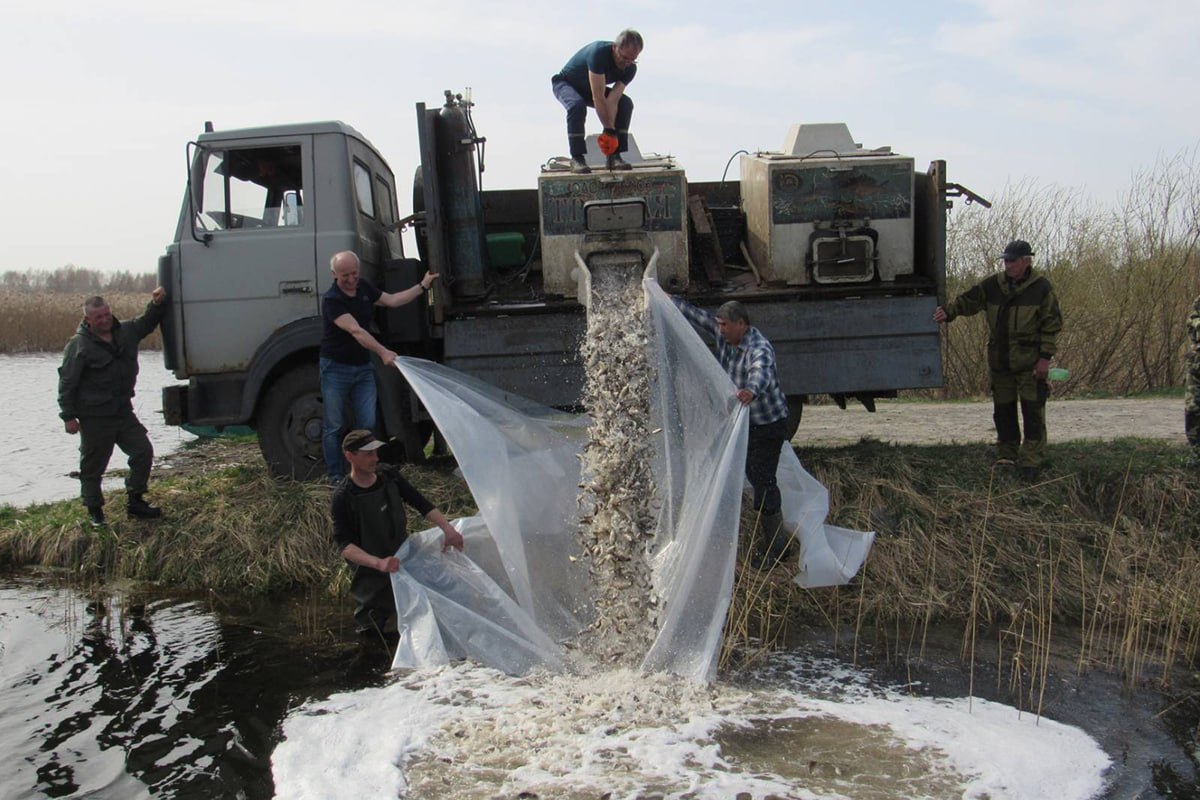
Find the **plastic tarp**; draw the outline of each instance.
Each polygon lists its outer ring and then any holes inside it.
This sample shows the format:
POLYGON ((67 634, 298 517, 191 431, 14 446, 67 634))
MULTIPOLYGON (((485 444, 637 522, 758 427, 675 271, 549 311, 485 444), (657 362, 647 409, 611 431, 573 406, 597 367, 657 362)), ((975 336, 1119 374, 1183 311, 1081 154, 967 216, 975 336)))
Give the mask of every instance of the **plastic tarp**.
MULTIPOLYGON (((579 557, 579 454, 587 437, 587 418, 547 408, 432 362, 401 357, 396 363, 448 443, 479 508, 479 516, 454 522, 467 538, 464 553, 441 553, 437 529, 412 536, 399 554, 404 568, 393 576, 401 636, 393 667, 417 667, 466 656, 501 670, 520 674, 535 666, 559 670, 572 662, 576 637, 593 621, 586 566, 579 557)), ((735 399, 733 386, 705 343, 652 279, 644 282, 648 314, 650 361, 656 368, 651 409, 659 506, 652 559, 653 585, 659 601, 658 629, 640 667, 648 671, 667 671, 699 681, 712 679, 733 583, 748 425, 748 413, 735 399)), ((790 447, 785 446, 779 472, 784 519, 800 542, 800 584, 809 587, 846 583, 865 559, 874 535, 824 525, 829 495, 801 466, 790 447)))

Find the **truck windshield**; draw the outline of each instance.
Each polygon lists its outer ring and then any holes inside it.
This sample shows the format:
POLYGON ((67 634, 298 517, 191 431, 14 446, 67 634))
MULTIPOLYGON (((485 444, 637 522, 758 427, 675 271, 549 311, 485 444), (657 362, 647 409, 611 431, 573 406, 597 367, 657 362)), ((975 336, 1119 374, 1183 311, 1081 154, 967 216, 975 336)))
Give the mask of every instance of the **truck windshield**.
POLYGON ((303 171, 300 145, 280 146, 201 151, 204 167, 200 194, 197 199, 196 220, 197 227, 207 231, 304 225, 303 171))

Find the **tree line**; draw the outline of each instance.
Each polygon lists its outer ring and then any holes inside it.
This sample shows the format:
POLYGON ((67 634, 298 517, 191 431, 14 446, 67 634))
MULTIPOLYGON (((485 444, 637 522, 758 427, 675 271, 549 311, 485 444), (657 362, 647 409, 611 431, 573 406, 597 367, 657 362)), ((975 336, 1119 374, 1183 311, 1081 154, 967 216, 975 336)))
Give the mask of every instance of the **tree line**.
POLYGON ((153 273, 135 274, 129 271, 108 272, 68 265, 52 270, 6 270, 0 277, 0 291, 19 293, 65 293, 70 294, 151 293, 157 284, 157 276, 153 273))

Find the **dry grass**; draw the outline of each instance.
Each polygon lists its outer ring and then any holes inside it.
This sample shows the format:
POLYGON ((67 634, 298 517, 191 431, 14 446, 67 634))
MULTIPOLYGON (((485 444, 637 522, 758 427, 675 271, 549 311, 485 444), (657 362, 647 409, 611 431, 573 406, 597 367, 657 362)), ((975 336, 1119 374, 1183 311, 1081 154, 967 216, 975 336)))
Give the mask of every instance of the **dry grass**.
MULTIPOLYGON (((52 293, 32 293, 0 291, 0 354, 61 351, 67 341, 75 332, 82 318, 82 305, 90 294, 52 293)), ((130 319, 141 314, 149 300, 149 294, 117 294, 104 294, 117 318, 121 320, 130 319)), ((142 342, 143 349, 161 349, 160 333, 156 330, 142 342)))
MULTIPOLYGON (((82 510, 74 501, 0 512, 0 565, 15 566, 39 565, 67 569, 87 579, 147 581, 179 589, 259 594, 305 586, 339 596, 348 590, 348 575, 332 541, 329 513, 330 490, 321 482, 302 483, 276 480, 269 474, 254 443, 209 442, 201 447, 201 455, 191 454, 185 475, 154 480, 151 497, 170 512, 162 520, 148 523, 122 519, 123 497, 119 491, 109 498, 110 530, 96 532, 81 526, 82 510)), ((450 517, 475 513, 472 499, 461 481, 436 468, 407 466, 404 472, 450 517)), ((428 527, 410 510, 410 531, 428 527)))
MULTIPOLYGON (((981 651, 999 652, 1001 675, 1024 708, 1039 709, 1052 657, 1121 673, 1131 682, 1168 684, 1174 667, 1195 662, 1200 641, 1200 480, 1179 466, 1183 448, 1160 443, 1124 441, 1056 445, 1057 462, 1035 487, 991 468, 989 448, 972 446, 894 447, 867 440, 855 446, 804 452, 806 466, 830 490, 831 523, 879 533, 873 551, 860 573, 848 586, 804 591, 792 583, 788 569, 763 572, 739 564, 720 664, 736 672, 793 640, 801 627, 826 629, 855 656, 863 648, 918 661, 933 626, 959 623, 964 662, 974 665, 981 651)), ((151 494, 169 508, 168 518, 154 524, 115 519, 110 532, 84 530, 77 502, 62 502, 20 510, 0 507, 0 566, 46 565, 92 580, 139 580, 176 588, 251 595, 302 587, 314 596, 345 597, 349 581, 330 538, 327 487, 272 480, 252 444, 215 442, 201 448, 184 474, 156 479, 151 494)), ((451 517, 476 513, 466 485, 440 463, 427 467, 405 466, 405 475, 451 517)), ((749 511, 742 520, 743 532, 756 523, 749 511)), ((115 513, 123 499, 110 498, 115 513)))
POLYGON ((830 490, 835 524, 879 531, 874 548, 860 575, 847 587, 804 591, 774 573, 765 577, 744 569, 739 573, 722 662, 733 669, 753 662, 800 624, 824 624, 857 653, 866 635, 885 652, 920 660, 931 625, 959 620, 964 661, 971 664, 984 643, 1000 652, 1002 670, 1025 708, 1039 709, 1051 655, 1071 658, 1081 671, 1097 666, 1117 671, 1133 682, 1170 682, 1172 669, 1195 660, 1200 636, 1200 490, 1196 478, 1179 468, 1180 448, 1148 443, 1064 446, 1055 449, 1063 466, 1049 471, 1037 486, 1026 486, 1008 472, 993 471, 986 448, 897 448, 866 441, 856 447, 808 453, 808 467, 830 490), (1051 652, 1066 641, 1057 631, 1067 628, 1079 629, 1074 653, 1051 652))

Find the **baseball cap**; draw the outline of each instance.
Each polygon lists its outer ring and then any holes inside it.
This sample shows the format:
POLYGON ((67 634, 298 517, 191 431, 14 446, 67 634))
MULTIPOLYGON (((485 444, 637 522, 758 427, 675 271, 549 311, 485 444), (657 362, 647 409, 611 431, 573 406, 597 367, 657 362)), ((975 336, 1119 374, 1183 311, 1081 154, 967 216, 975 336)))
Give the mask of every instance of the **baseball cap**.
POLYGON ((342 444, 343 450, 353 453, 364 451, 372 451, 382 447, 384 443, 376 439, 369 430, 358 429, 350 431, 344 438, 342 444))
POLYGON ((1029 243, 1023 240, 1012 240, 1005 248, 1000 258, 1004 260, 1014 260, 1026 256, 1031 256, 1035 254, 1029 243))

